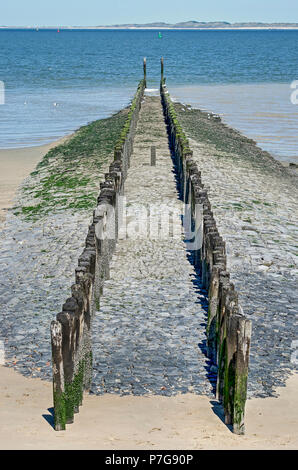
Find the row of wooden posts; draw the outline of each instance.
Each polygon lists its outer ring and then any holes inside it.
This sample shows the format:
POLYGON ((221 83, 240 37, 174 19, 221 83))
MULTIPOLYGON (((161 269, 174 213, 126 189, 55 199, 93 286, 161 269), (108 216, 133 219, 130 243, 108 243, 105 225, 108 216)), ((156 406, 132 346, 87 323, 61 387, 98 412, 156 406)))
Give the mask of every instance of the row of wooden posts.
POLYGON ((114 159, 109 168, 109 172, 105 174, 105 180, 100 185, 100 191, 97 201, 97 206, 93 214, 93 219, 88 231, 83 252, 79 258, 77 267, 75 271, 75 283, 71 288, 71 297, 67 299, 56 319, 51 324, 52 361, 53 367, 53 394, 55 430, 65 430, 67 424, 73 423, 74 414, 78 412, 83 400, 83 392, 90 389, 92 377, 92 347, 91 334, 93 314, 98 310, 105 280, 109 278, 109 267, 118 237, 118 222, 119 200, 123 194, 125 181, 130 163, 130 158, 133 151, 134 136, 145 88, 145 81, 141 80, 129 111, 127 119, 114 149, 114 159))
POLYGON ((190 228, 186 231, 192 233, 191 244, 195 268, 200 272, 203 285, 208 291, 208 319, 206 332, 207 336, 207 354, 211 361, 217 368, 217 384, 216 391, 217 397, 223 404, 226 424, 231 425, 234 433, 244 434, 245 430, 244 419, 247 394, 247 386, 250 344, 251 338, 251 321, 244 316, 238 300, 238 295, 227 269, 227 257, 225 243, 219 233, 207 191, 202 182, 199 161, 195 160, 187 137, 179 122, 178 114, 166 88, 164 74, 164 62, 161 58, 161 82, 160 89, 163 108, 169 136, 170 146, 176 169, 178 180, 180 184, 182 198, 187 208, 190 228))

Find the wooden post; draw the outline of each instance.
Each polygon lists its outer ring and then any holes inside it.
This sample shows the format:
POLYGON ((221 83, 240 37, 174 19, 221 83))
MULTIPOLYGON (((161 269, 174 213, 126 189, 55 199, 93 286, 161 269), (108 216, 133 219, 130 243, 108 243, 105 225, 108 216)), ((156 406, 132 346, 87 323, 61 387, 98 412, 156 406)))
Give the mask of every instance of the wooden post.
MULTIPOLYGON (((220 269, 219 265, 213 267, 211 275, 209 290, 209 303, 208 314, 207 333, 207 354, 214 364, 218 363, 217 362, 217 354, 218 316, 219 294, 219 287, 220 269)), ((222 266, 222 270, 224 269, 222 266)))
POLYGON ((225 422, 232 425, 234 434, 244 434, 245 431, 244 420, 245 407, 247 395, 247 384, 248 370, 249 354, 251 335, 251 321, 240 315, 230 315, 227 320, 227 334, 224 388, 224 402, 225 422))
POLYGON ((146 58, 143 59, 143 63, 144 75, 145 87, 147 87, 146 74, 146 58))
POLYGON ((51 326, 52 359, 53 373, 53 380, 54 418, 54 422, 55 430, 58 431, 65 430, 66 426, 66 409, 65 405, 64 382, 64 371, 63 367, 62 346, 62 326, 60 322, 56 321, 52 321, 51 326))
POLYGON ((161 59, 161 81, 163 85, 164 75, 164 60, 162 56, 161 59))
POLYGON ((62 307, 68 310, 60 312, 57 316, 57 321, 61 323, 62 339, 62 351, 64 375, 64 397, 66 424, 74 423, 74 405, 72 384, 74 376, 74 371, 75 343, 74 339, 75 335, 75 316, 74 311, 76 302, 74 298, 72 297, 67 300, 62 307))
POLYGON ((226 306, 230 303, 226 300, 229 294, 230 285, 229 278, 229 273, 220 271, 218 293, 218 312, 217 325, 218 329, 217 334, 217 362, 218 368, 217 381, 216 396, 219 401, 223 402, 224 388, 225 371, 226 345, 226 338, 227 334, 226 327, 226 316, 227 318, 226 306))
POLYGON ((156 164, 156 148, 155 146, 151 146, 151 166, 155 166, 156 164))

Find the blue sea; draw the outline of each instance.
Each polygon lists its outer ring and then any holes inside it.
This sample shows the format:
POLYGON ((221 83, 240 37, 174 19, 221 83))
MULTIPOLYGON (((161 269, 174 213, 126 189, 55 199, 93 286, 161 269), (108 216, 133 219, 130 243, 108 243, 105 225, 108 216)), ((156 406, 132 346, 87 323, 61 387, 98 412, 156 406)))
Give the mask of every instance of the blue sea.
POLYGON ((0 106, 0 149, 44 144, 67 134, 90 121, 110 115, 128 104, 143 73, 142 65, 143 57, 147 58, 148 88, 158 88, 160 75, 160 56, 164 57, 168 89, 174 98, 197 107, 220 114, 223 120, 258 142, 261 147, 269 151, 279 160, 298 161, 297 143, 298 105, 291 102, 291 83, 298 78, 298 31, 260 30, 225 31, 176 31, 172 30, 162 31, 161 39, 156 30, 59 30, 0 30, 0 78, 5 88, 5 103, 0 106))

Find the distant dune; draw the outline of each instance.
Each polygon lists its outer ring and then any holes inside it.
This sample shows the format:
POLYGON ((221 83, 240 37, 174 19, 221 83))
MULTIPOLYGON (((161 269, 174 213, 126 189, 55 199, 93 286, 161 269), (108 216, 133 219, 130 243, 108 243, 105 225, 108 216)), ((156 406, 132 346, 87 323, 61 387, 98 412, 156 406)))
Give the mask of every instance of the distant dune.
MULTIPOLYGON (((224 21, 209 22, 189 21, 172 24, 163 22, 156 22, 140 24, 121 24, 101 26, 59 26, 59 29, 200 29, 198 30, 205 29, 298 29, 298 23, 278 23, 246 22, 232 23, 224 21)), ((33 26, 0 26, 0 29, 32 29, 37 27, 38 25, 33 26)), ((58 26, 43 26, 38 29, 56 29, 58 26)))
MULTIPOLYGON (((134 24, 114 25, 108 27, 121 28, 144 28, 177 29, 226 29, 257 28, 262 28, 266 29, 277 28, 298 28, 298 23, 263 23, 259 22, 239 23, 231 23, 222 21, 212 22, 208 22, 188 21, 186 22, 181 22, 173 24, 166 23, 162 22, 158 22, 141 24, 134 24)), ((102 29, 102 26, 97 27, 102 29)))

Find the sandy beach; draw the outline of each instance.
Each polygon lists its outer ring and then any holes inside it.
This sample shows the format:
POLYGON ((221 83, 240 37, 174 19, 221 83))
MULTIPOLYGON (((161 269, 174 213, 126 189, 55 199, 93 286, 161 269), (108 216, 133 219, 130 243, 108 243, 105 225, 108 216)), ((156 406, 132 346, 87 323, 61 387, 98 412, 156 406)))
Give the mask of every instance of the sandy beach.
POLYGON ((67 431, 55 432, 52 426, 52 416, 49 410, 52 406, 52 387, 51 383, 35 379, 27 379, 7 367, 0 367, 0 449, 153 449, 298 449, 298 398, 297 393, 298 375, 292 376, 288 381, 286 387, 278 390, 280 398, 252 399, 247 402, 246 436, 235 436, 222 421, 221 411, 216 402, 205 397, 192 394, 179 395, 172 397, 150 396, 124 396, 107 394, 100 396, 86 395, 79 414, 75 416, 75 423, 67 426, 67 431))
POLYGON ((0 149, 0 228, 2 227, 5 219, 7 210, 11 207, 15 193, 18 187, 22 182, 34 169, 43 156, 52 148, 65 141, 68 137, 64 137, 56 141, 46 145, 22 148, 10 149, 0 149))

